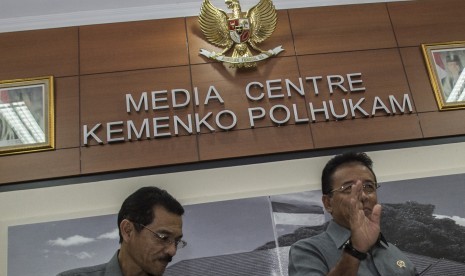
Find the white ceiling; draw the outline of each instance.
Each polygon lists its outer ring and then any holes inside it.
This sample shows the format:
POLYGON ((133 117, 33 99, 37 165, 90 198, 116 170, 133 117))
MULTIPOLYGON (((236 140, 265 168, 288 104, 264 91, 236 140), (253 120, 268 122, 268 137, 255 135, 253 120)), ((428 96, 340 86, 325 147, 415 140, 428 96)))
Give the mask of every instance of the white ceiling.
MULTIPOLYGON (((191 16, 198 16, 202 0, 81 0, 77 1, 71 0, 0 0, 0 32, 8 32, 52 28, 118 22, 191 16)), ((288 9, 306 7, 324 6, 381 2, 391 2, 400 0, 273 0, 276 9, 288 9)), ((244 11, 256 4, 259 0, 241 0, 241 6, 244 11)), ((223 0, 210 0, 214 5, 223 10, 227 10, 223 0)))

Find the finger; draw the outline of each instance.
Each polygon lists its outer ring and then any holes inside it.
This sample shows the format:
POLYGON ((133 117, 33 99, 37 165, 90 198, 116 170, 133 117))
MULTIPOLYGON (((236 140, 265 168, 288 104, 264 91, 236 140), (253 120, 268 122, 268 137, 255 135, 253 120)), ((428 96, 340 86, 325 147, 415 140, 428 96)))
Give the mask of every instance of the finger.
POLYGON ((381 212, 381 208, 382 209, 380 204, 376 204, 373 208, 371 215, 369 217, 370 221, 378 225, 380 225, 381 212))
POLYGON ((361 182, 362 181, 358 181, 352 186, 351 191, 351 197, 357 201, 357 204, 360 209, 362 206, 362 192, 363 186, 361 182))
POLYGON ((361 181, 357 181, 356 183, 352 185, 351 192, 352 195, 357 195, 355 196, 359 197, 363 188, 362 182, 361 181))
POLYGON ((362 208, 361 207, 361 202, 355 198, 351 198, 349 201, 349 216, 351 227, 359 227, 365 218, 365 216, 362 208))

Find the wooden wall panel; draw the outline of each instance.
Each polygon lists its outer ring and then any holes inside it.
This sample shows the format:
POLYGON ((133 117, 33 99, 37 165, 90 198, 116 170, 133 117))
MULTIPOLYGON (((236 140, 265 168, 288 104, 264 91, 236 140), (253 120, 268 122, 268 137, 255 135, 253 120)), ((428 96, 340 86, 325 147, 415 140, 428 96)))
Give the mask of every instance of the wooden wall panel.
MULTIPOLYGON (((238 70, 225 67, 221 64, 217 63, 212 63, 192 66, 192 72, 193 86, 198 88, 200 101, 204 102, 210 86, 214 86, 224 100, 224 105, 217 101, 212 101, 207 106, 203 105, 196 106, 196 111, 203 116, 211 111, 217 113, 221 110, 225 109, 233 111, 237 116, 237 125, 236 129, 249 129, 251 126, 249 122, 248 108, 254 108, 261 107, 265 109, 267 113, 275 105, 279 104, 287 106, 292 111, 292 104, 297 104, 299 117, 307 117, 305 99, 295 92, 291 92, 291 97, 288 97, 284 79, 288 78, 298 85, 299 74, 296 61, 294 57, 279 57, 266 61, 263 65, 251 70, 238 70), (265 87, 261 88, 255 87, 250 93, 254 97, 259 97, 262 93, 264 96, 262 100, 249 100, 246 95, 246 86, 252 82, 259 82, 265 87), (282 89, 274 90, 270 93, 281 97, 270 99, 267 95, 266 80, 282 80, 275 83, 272 87, 282 87, 282 89)), ((256 127, 274 126, 268 114, 265 119, 256 121, 256 127)), ((291 124, 295 123, 292 116, 290 122, 291 124)), ((278 112, 277 117, 283 115, 278 112)), ((203 129, 202 132, 208 131, 208 129, 203 129)), ((283 119, 283 116, 277 120, 283 119)))
MULTIPOLYGON (((342 99, 352 99, 355 104, 360 98, 366 98, 361 107, 370 114, 374 102, 374 98, 377 96, 385 103, 389 103, 389 95, 393 95, 400 102, 403 98, 403 94, 410 94, 408 85, 404 74, 400 55, 396 49, 387 49, 385 50, 379 50, 361 51, 346 53, 335 53, 329 54, 311 55, 299 57, 299 66, 302 77, 322 77, 318 82, 318 96, 313 86, 313 81, 308 83, 309 92, 306 93, 307 101, 313 103, 316 108, 322 108, 322 101, 326 101, 333 100, 337 114, 344 114, 342 99), (343 77, 344 81, 343 85, 348 92, 344 92, 342 89, 335 87, 332 95, 326 77, 330 75, 339 75, 343 77), (354 80, 358 81, 362 81, 362 83, 354 85, 354 88, 365 88, 365 91, 358 91, 350 92, 347 74, 355 74, 360 72, 362 77, 355 77, 354 80)), ((325 121, 324 114, 321 113, 317 114, 317 121, 325 121)), ((377 113, 377 116, 384 116, 386 113, 377 113)), ((365 121, 357 121, 359 123, 364 125, 365 121)), ((362 114, 357 114, 358 118, 362 114)))
MULTIPOLYGON (((176 114, 181 118, 186 118, 188 114, 193 113, 193 96, 191 95, 191 103, 187 106, 183 108, 177 109, 172 108, 172 104, 171 89, 185 89, 192 94, 189 67, 183 66, 181 67, 175 67, 145 70, 103 74, 90 75, 81 77, 81 125, 88 125, 90 129, 100 122, 103 126, 99 131, 95 132, 99 137, 106 137, 105 125, 109 122, 133 120, 137 127, 141 125, 143 120, 148 118, 151 125, 153 117, 171 117, 176 114), (139 104, 141 96, 145 92, 147 92, 148 111, 144 109, 138 112, 131 107, 130 113, 126 113, 126 94, 131 94, 136 104, 139 104), (154 110, 152 104, 152 91, 167 91, 155 98, 162 98, 166 97, 167 101, 157 102, 157 106, 169 106, 170 109, 154 110)), ((173 131, 172 119, 170 121, 171 128, 166 131, 173 131)), ((184 103, 187 99, 183 97, 178 102, 184 103)), ((189 134, 185 131, 182 131, 181 135, 189 134)), ((127 132, 125 127, 124 129, 125 137, 127 132)), ((162 121, 163 125, 168 121, 162 121)))
POLYGON ((396 47, 396 43, 385 4, 368 4, 366 5, 354 5, 306 8, 289 10, 289 16, 297 55, 332 52, 359 50, 396 47))
POLYGON ((47 76, 52 75, 56 77, 78 75, 78 27, 64 28, 44 30, 4 33, 0 33, 0 58, 1 62, 0 71, 0 80, 18 79, 47 76))
MULTIPOLYGON (((295 54, 291 30, 290 28, 287 10, 277 10, 278 22, 276 28, 271 37, 266 40, 262 43, 257 45, 262 49, 266 51, 282 45, 285 50, 278 55, 279 57, 286 56, 292 56, 295 54)), ((188 17, 186 20, 189 45, 189 53, 190 63, 194 64, 210 62, 216 62, 212 60, 198 54, 201 48, 210 51, 221 52, 225 49, 221 48, 209 43, 201 31, 198 22, 198 17, 188 17)))
POLYGON ((55 140, 57 149, 75 147, 79 147, 80 126, 79 121, 79 77, 68 77, 66 78, 55 78, 55 124, 56 139, 55 140))
POLYGON ((315 148, 328 148, 350 146, 363 144, 380 143, 396 141, 411 140, 423 138, 418 118, 415 114, 410 115, 400 115, 393 116, 362 119, 357 119, 323 123, 318 123, 311 125, 314 140, 315 148))
POLYGON ((252 130, 240 130, 225 132, 220 132, 209 134, 199 134, 199 144, 200 160, 207 160, 229 158, 246 156, 288 152, 293 151, 309 150, 314 148, 309 125, 303 124, 304 125, 259 128, 252 130))
POLYGON ((189 163, 199 161, 198 155, 197 138, 196 134, 191 136, 187 136, 167 138, 162 138, 131 143, 112 144, 84 147, 81 150, 81 158, 82 174, 110 172, 111 171, 134 169, 159 166, 176 164, 189 163))
POLYGON ((187 50, 187 36, 185 30, 185 18, 177 18, 175 19, 154 20, 144 21, 86 26, 80 27, 80 64, 81 74, 86 74, 163 67, 184 65, 188 65, 187 50))
POLYGON ((427 71, 427 67, 420 47, 409 47, 400 49, 401 54, 404 64, 407 77, 417 112, 423 112, 438 111, 438 107, 427 71))
MULTIPOLYGON (((465 2, 461 0, 423 0, 414 1, 278 10, 278 27, 271 37, 259 46, 266 50, 282 45, 285 51, 247 70, 235 69, 199 56, 199 49, 221 50, 207 42, 200 31, 196 17, 153 20, 0 34, 0 80, 51 75, 55 77, 56 99, 56 150, 51 151, 0 157, 0 183, 6 183, 161 166, 212 160, 297 151, 460 135, 465 135, 464 110, 439 111, 433 94, 420 44, 464 40, 465 18, 461 15, 465 2), (343 100, 355 102, 364 97, 361 107, 371 115, 376 96, 391 109, 388 96, 393 96, 401 105, 405 93, 412 102, 413 114, 393 115, 377 112, 375 117, 366 118, 356 111, 356 119, 350 119, 350 114, 340 121, 332 115, 327 122, 321 111, 316 113, 316 122, 296 124, 297 119, 311 119, 309 103, 318 108, 332 100, 335 114, 344 114, 343 100), (151 127, 148 139, 127 141, 127 121, 131 119, 139 130, 144 119, 152 125, 152 118, 165 118, 160 123, 169 125, 159 130, 171 137, 153 139, 154 133, 151 127), (349 90, 348 74, 357 74, 354 86, 365 90, 345 92, 337 87, 331 95, 326 77, 333 75, 343 76, 345 89, 349 90), (226 109, 237 115, 237 125, 227 133, 215 125, 215 116, 226 109), (126 94, 131 94, 137 105, 143 92, 148 92, 148 110, 126 112, 126 94), (286 106, 292 118, 279 127, 270 119, 270 110, 275 106, 286 106), (172 108, 171 89, 186 89, 191 101, 182 108, 172 108), (103 124, 95 133, 103 140, 104 146, 93 140, 87 146, 83 144, 83 125, 93 128, 96 124, 103 124), (125 142, 107 142, 106 123, 122 121, 114 129, 124 129, 111 137, 123 137, 125 142), (151 91, 165 91, 167 100, 155 104, 170 106, 161 110, 152 108, 151 91), (174 132, 173 116, 177 116, 186 123, 191 118, 193 131, 181 129, 178 138, 174 132), (255 128, 251 128, 248 108, 264 107, 266 117, 255 121, 255 128), (204 126, 196 134, 195 113, 201 119, 211 111, 211 116, 207 121, 215 128, 213 132, 204 126), (251 82, 261 83, 252 88, 251 96, 265 95, 260 101, 247 98, 245 88, 251 82), (204 103, 211 86, 223 98, 224 104, 214 99, 204 103), (287 95, 286 79, 298 87, 303 80, 304 97, 292 87, 287 95), (311 78, 322 77, 316 82, 317 94, 311 78), (267 80, 274 89, 268 94, 267 80), (297 117, 292 113, 295 104, 297 117)), ((281 108, 273 113, 279 121, 285 114, 281 108)), ((188 100, 179 93, 178 102, 188 100)), ((227 124, 231 118, 222 117, 222 122, 227 124)))
POLYGON ((278 10, 277 12, 278 20, 276 28, 271 37, 266 40, 262 43, 258 45, 261 49, 265 50, 273 49, 278 46, 282 45, 284 51, 277 56, 295 56, 295 47, 291 29, 288 10, 278 10))
POLYGON ((74 148, 72 149, 66 149, 51 151, 47 151, 15 155, 5 156, 0 156, 0 166, 1 170, 0 177, 0 184, 16 182, 30 181, 42 179, 75 176, 81 174, 79 161, 80 157, 80 152, 79 148, 74 148))
POLYGON ((449 110, 451 111, 419 113, 419 117, 421 126, 425 138, 439 137, 443 136, 456 135, 465 135, 465 110, 449 110))
POLYGON ((387 3, 388 8, 399 46, 402 47, 419 45, 423 43, 431 43, 455 41, 461 41, 465 40, 464 30, 465 26, 465 18, 462 13, 465 9, 465 1, 461 0, 423 0, 421 1, 411 1, 387 3))

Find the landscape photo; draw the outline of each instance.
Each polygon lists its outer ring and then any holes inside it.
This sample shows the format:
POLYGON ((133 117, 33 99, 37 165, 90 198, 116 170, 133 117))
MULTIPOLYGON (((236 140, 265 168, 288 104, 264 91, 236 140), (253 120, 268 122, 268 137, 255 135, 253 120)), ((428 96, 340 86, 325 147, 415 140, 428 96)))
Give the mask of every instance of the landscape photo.
MULTIPOLYGON (((179 251, 166 271, 167 276, 181 275, 204 276, 233 275, 242 276, 287 276, 288 252, 291 245, 298 240, 316 235, 323 231, 331 216, 325 212, 321 202, 321 190, 295 193, 186 205, 183 226, 184 238, 189 244, 179 251)), ((465 174, 452 175, 382 183, 378 191, 378 199, 382 206, 381 228, 384 236, 408 255, 423 275, 465 275, 465 202, 463 198, 465 191, 465 174)), ((107 262, 119 248, 116 213, 102 216, 10 226, 8 230, 8 276, 51 276, 65 270, 107 262)))

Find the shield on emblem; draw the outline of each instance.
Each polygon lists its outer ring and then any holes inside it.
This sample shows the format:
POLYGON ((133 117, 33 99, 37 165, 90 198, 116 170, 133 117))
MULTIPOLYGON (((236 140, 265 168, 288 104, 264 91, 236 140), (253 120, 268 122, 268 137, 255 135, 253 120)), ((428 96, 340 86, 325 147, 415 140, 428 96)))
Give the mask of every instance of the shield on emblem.
POLYGON ((249 19, 245 18, 236 19, 238 18, 234 19, 229 19, 228 21, 228 25, 230 36, 233 41, 237 43, 241 43, 245 42, 249 39, 250 33, 250 24, 249 19))

